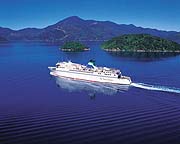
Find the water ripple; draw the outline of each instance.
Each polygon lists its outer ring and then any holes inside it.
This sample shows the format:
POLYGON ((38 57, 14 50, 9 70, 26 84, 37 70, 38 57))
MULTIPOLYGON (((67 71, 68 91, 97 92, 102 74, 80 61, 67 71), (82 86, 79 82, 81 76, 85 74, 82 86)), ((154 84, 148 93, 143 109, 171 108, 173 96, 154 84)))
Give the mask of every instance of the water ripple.
POLYGON ((152 140, 157 142, 158 137, 163 137, 159 142, 178 140, 178 135, 180 131, 180 110, 169 106, 159 105, 159 108, 155 107, 155 108, 148 106, 143 109, 140 107, 128 109, 124 107, 112 107, 110 108, 106 107, 94 109, 92 110, 87 107, 80 107, 73 111, 71 109, 61 108, 56 109, 54 112, 31 114, 22 115, 21 114, 19 118, 18 115, 11 117, 10 113, 7 116, 0 120, 0 132, 1 136, 0 140, 6 143, 20 143, 24 141, 28 141, 29 143, 44 142, 50 138, 53 142, 64 142, 69 143, 75 141, 80 143, 85 142, 98 142, 103 141, 110 142, 125 142, 133 140, 133 142, 148 142, 148 140, 152 140))

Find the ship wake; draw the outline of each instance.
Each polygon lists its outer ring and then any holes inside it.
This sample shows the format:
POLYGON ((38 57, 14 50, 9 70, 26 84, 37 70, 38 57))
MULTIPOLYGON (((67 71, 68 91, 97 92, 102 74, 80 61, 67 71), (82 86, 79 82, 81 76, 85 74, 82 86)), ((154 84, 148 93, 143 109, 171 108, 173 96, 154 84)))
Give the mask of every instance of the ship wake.
POLYGON ((141 83, 131 83, 131 86, 138 88, 149 90, 156 91, 168 92, 173 93, 180 93, 180 88, 169 87, 165 86, 153 85, 141 83))

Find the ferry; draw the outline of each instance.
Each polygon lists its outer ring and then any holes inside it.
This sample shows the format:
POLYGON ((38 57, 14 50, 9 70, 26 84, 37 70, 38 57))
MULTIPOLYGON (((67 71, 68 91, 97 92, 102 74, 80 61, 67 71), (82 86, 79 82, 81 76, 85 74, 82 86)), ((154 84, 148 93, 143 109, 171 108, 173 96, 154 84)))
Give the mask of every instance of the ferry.
POLYGON ((130 77, 124 76, 122 75, 120 70, 112 68, 104 67, 97 67, 94 60, 90 60, 87 65, 77 64, 79 63, 74 63, 70 61, 66 62, 65 61, 56 63, 56 66, 52 67, 48 67, 50 71, 50 75, 63 78, 67 78, 75 80, 79 80, 93 82, 108 83, 126 85, 130 85, 132 82, 130 77))

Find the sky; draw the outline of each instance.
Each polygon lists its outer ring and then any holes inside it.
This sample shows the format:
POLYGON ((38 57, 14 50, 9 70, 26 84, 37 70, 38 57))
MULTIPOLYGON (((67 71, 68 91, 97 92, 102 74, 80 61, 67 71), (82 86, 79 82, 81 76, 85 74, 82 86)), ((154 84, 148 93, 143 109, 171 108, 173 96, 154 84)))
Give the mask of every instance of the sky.
POLYGON ((7 27, 15 30, 30 27, 42 28, 55 23, 61 20, 70 16, 78 16, 84 19, 89 19, 106 21, 106 20, 115 22, 121 24, 132 24, 143 27, 148 28, 154 28, 162 30, 173 31, 180 31, 180 0, 0 0, 0 27, 7 27))

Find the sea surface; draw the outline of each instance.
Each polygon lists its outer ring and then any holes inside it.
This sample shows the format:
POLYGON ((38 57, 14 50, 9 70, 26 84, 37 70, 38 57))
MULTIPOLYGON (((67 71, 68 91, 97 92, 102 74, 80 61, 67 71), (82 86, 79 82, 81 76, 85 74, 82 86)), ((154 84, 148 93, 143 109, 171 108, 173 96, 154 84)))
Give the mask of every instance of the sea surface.
POLYGON ((103 143, 140 144, 144 144, 148 143, 153 144, 176 144, 180 143, 180 55, 169 54, 145 53, 133 54, 109 53, 102 50, 99 42, 94 42, 86 43, 92 50, 84 52, 63 52, 59 50, 59 45, 34 42, 14 42, 8 43, 0 44, 0 144, 39 144, 84 143, 103 143), (74 81, 67 79, 56 78, 49 75, 48 66, 53 66, 59 61, 65 61, 69 60, 86 65, 90 59, 95 59, 97 65, 117 68, 121 70, 122 74, 131 77, 133 82, 131 86, 107 85, 96 83, 88 83, 81 81, 74 81))

